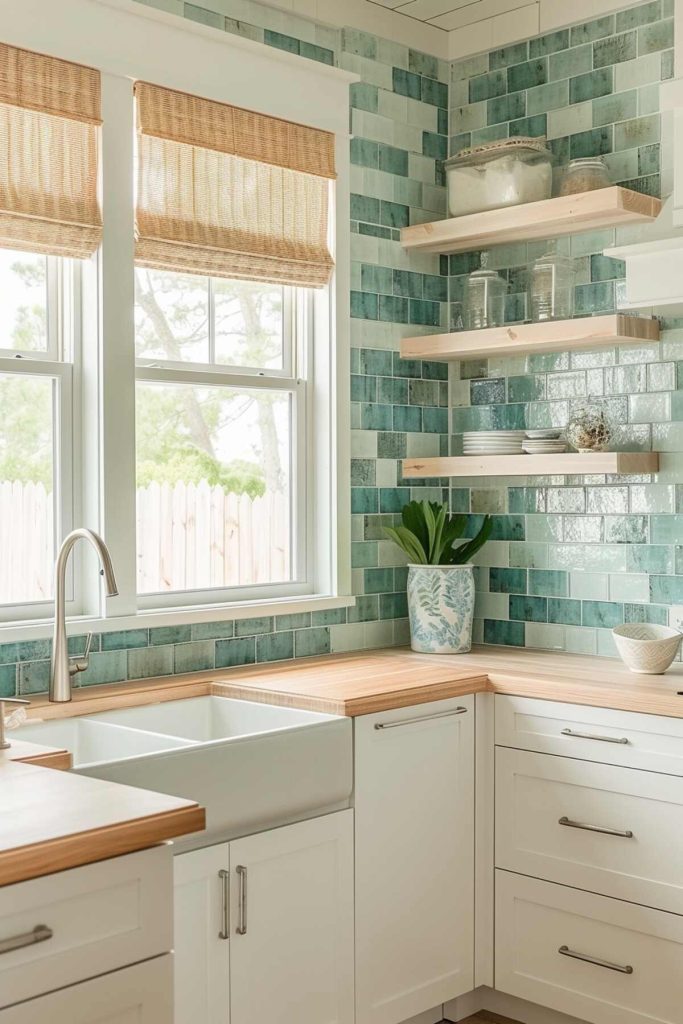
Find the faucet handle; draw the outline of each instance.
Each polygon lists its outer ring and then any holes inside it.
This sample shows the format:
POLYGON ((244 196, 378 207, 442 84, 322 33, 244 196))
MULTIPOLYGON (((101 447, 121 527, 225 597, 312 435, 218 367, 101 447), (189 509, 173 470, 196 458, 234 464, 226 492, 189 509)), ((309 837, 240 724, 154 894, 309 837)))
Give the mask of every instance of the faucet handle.
POLYGON ((93 632, 88 632, 86 636, 86 641, 83 655, 74 659, 69 662, 69 671, 71 675, 87 670, 89 663, 89 659, 93 638, 93 632))
POLYGON ((11 745, 5 738, 4 704, 6 703, 20 705, 29 705, 31 701, 24 699, 4 697, 5 698, 0 698, 0 750, 9 749, 11 745))

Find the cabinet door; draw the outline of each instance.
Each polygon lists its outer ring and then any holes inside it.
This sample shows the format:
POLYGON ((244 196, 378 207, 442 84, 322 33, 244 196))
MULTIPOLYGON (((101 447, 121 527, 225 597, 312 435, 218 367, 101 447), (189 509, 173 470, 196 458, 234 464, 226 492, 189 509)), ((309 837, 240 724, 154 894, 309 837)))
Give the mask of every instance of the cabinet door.
POLYGON ((230 847, 231 873, 231 932, 230 999, 232 1024, 353 1024, 353 811, 344 811, 231 842, 230 847))
POLYGON ((0 1011, 0 1024, 36 1024, 41 1021, 47 1024, 173 1024, 173 959, 169 954, 33 999, 0 1011))
POLYGON ((175 1024, 229 1024, 229 947, 227 922, 228 900, 227 877, 220 874, 229 868, 229 844, 221 844, 174 857, 175 1024))
POLYGON ((473 986, 474 919, 474 700, 471 696, 361 717, 355 721, 356 909, 356 990, 357 1024, 396 1024, 470 990, 473 986))

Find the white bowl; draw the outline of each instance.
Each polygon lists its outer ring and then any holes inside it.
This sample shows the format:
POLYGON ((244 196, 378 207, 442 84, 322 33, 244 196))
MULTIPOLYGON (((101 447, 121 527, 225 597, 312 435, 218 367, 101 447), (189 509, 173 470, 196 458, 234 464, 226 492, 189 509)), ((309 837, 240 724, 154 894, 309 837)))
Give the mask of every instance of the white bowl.
POLYGON ((650 674, 661 674, 669 668, 676 656, 683 636, 678 630, 663 625, 635 623, 618 626, 612 630, 617 651, 628 668, 635 673, 650 674))

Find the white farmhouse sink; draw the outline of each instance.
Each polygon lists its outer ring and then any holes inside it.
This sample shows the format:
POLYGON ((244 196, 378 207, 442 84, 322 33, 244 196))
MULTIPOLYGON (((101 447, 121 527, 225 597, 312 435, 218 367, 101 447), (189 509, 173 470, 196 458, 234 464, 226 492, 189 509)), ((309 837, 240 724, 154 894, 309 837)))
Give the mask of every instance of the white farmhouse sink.
POLYGON ((352 787, 352 746, 351 721, 347 718, 219 697, 205 696, 57 721, 30 724, 13 731, 15 738, 70 749, 74 758, 73 772, 195 800, 207 809, 207 830, 175 841, 176 852, 222 841, 349 806, 352 787))

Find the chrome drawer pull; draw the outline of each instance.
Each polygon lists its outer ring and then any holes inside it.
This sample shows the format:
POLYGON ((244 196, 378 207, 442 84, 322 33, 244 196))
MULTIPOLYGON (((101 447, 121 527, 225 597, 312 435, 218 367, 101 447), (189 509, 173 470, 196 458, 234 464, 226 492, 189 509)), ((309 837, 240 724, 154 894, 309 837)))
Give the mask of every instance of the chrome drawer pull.
POLYGON ((239 917, 236 932, 240 935, 246 935, 247 931, 247 868, 239 864, 236 868, 239 880, 239 917))
POLYGON ((229 871, 222 869, 218 871, 218 876, 221 882, 222 897, 221 914, 221 929, 218 937, 222 940, 229 940, 229 871))
POLYGON ((634 833, 630 830, 621 830, 574 821, 563 815, 558 821, 558 824, 564 826, 617 837, 627 838, 629 839, 634 838, 634 833))
POLYGON ((623 745, 627 745, 631 742, 625 737, 613 737, 573 731, 571 728, 565 728, 560 731, 562 735, 574 738, 579 738, 616 744, 623 745))
POLYGON ((395 728, 422 722, 450 717, 468 712, 466 707, 457 707, 456 709, 412 718, 400 721, 384 723, 375 723, 374 730, 382 730, 395 728))
POLYGON ((629 975, 634 974, 634 968, 629 965, 624 966, 607 961, 585 954, 574 951, 565 945, 558 949, 559 954, 610 970, 629 975))
POLYGON ((37 925, 29 932, 10 938, 0 940, 0 954, 7 953, 49 940, 53 937, 53 931, 48 927, 44 925, 37 925))

